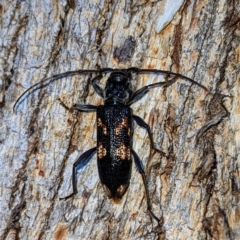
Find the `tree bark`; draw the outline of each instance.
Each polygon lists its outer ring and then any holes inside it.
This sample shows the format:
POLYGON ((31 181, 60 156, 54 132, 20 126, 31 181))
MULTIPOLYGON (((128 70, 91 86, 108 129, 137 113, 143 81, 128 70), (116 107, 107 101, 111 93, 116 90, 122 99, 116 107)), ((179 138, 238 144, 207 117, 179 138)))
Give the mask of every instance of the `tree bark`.
MULTIPOLYGON (((240 239, 240 177, 239 86, 239 62, 240 56, 239 12, 240 6, 238 1, 230 0, 155 1, 80 1, 75 0, 61 1, 14 1, 2 1, 1 8, 1 90, 0 97, 1 124, 0 128, 1 200, 0 234, 2 239, 193 239, 240 239), (66 201, 60 201, 58 197, 64 197, 72 192, 71 180, 72 166, 79 155, 96 145, 96 117, 94 113, 72 113, 62 106, 60 100, 70 108, 74 103, 99 105, 104 102, 94 91, 89 80, 94 76, 86 75, 71 76, 52 81, 46 86, 33 91, 23 97, 17 107, 17 114, 13 114, 13 105, 22 92, 41 79, 58 73, 79 69, 96 69, 100 67, 126 68, 132 67, 151 68, 173 71, 186 76, 207 87, 210 93, 200 87, 178 78, 177 82, 166 88, 154 88, 142 99, 132 106, 134 114, 143 118, 150 126, 156 147, 163 153, 154 152, 150 155, 150 142, 146 131, 136 126, 133 142, 133 147, 142 159, 146 173, 150 198, 154 212, 162 221, 158 223, 152 219, 147 210, 146 195, 140 174, 133 168, 130 186, 120 203, 116 204, 108 198, 99 181, 96 159, 96 154, 85 167, 78 172, 78 194, 66 201)), ((132 82, 134 90, 155 82, 169 80, 157 74, 134 75, 132 82)))

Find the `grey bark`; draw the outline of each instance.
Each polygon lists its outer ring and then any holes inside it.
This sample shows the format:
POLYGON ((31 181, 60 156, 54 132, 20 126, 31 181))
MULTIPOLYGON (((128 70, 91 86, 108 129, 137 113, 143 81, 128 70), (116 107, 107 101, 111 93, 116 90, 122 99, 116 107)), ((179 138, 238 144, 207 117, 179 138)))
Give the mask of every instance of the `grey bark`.
MULTIPOLYGON (((239 78, 240 40, 239 27, 239 2, 232 0, 204 0, 178 1, 179 7, 174 11, 170 11, 176 6, 165 1, 73 1, 14 1, 1 2, 1 54, 0 111, 1 115, 0 136, 1 198, 0 209, 0 239, 185 239, 240 239, 240 210, 239 205, 240 191, 239 78), (23 91, 41 79, 62 72, 78 69, 95 69, 99 67, 126 68, 133 66, 144 68, 156 68, 180 73, 191 78, 207 87, 211 93, 180 79, 176 83, 165 89, 155 89, 133 106, 134 114, 141 116, 150 125, 156 146, 165 154, 154 153, 149 157, 149 141, 146 131, 136 126, 133 147, 140 156, 145 167, 153 210, 163 220, 160 224, 152 220, 147 211, 146 198, 141 177, 133 167, 130 187, 120 204, 113 203, 104 192, 99 181, 95 155, 89 164, 78 172, 78 194, 70 200, 59 202, 59 198, 72 192, 71 181, 72 165, 80 154, 96 145, 96 122, 94 113, 71 113, 61 106, 58 97, 69 107, 76 103, 102 104, 102 99, 95 93, 90 85, 90 76, 80 76, 68 77, 55 81, 23 98, 18 107, 16 115, 12 110, 14 103, 23 91), (169 20, 164 16, 169 11, 169 20)), ((141 87, 165 79, 154 75, 134 76, 133 85, 135 90, 141 87)))

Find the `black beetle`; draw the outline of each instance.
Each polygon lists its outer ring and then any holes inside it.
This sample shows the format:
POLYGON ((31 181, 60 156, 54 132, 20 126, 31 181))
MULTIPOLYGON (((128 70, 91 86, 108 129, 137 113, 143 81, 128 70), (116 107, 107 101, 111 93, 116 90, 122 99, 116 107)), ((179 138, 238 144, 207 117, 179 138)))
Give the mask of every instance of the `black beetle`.
POLYGON ((138 155, 132 148, 133 126, 134 121, 141 127, 147 130, 150 139, 151 149, 157 150, 154 146, 152 137, 149 125, 141 118, 133 114, 130 105, 141 99, 151 88, 160 87, 166 87, 175 82, 178 77, 197 85, 209 92, 207 88, 191 79, 177 73, 155 69, 140 69, 136 68, 120 69, 103 68, 98 70, 81 70, 71 71, 55 75, 49 78, 45 79, 26 90, 18 99, 14 105, 13 109, 15 109, 20 100, 27 92, 35 87, 48 81, 71 75, 89 73, 101 73, 92 79, 92 85, 94 89, 104 100, 104 105, 98 105, 100 106, 75 104, 71 109, 74 109, 85 112, 97 112, 97 147, 92 148, 82 154, 73 165, 72 178, 73 193, 68 196, 60 199, 67 199, 77 193, 77 170, 80 165, 85 165, 97 151, 97 160, 99 176, 103 187, 109 198, 116 200, 121 199, 128 187, 131 176, 132 162, 133 158, 138 171, 142 177, 146 193, 148 210, 153 218, 160 221, 152 211, 148 192, 146 179, 142 163, 138 155), (132 77, 131 72, 139 74, 148 73, 166 74, 168 78, 172 76, 171 80, 164 82, 159 82, 148 85, 134 92, 132 90, 131 81, 132 77), (102 73, 106 73, 111 71, 104 90, 97 84, 103 77, 102 73))

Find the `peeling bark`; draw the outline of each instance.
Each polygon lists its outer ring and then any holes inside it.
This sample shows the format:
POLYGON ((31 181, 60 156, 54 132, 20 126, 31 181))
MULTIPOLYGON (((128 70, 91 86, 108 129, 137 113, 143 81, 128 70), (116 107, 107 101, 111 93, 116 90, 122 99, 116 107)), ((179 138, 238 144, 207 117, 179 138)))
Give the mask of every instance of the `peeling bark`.
MULTIPOLYGON (((233 0, 204 0, 182 1, 181 8, 176 8, 176 12, 170 11, 168 1, 46 1, 18 1, 2 1, 0 8, 2 14, 1 23, 1 51, 0 112, 1 116, 0 137, 1 194, 0 233, 1 239, 183 239, 240 239, 240 177, 239 88, 240 30, 239 3, 233 0), (96 145, 96 121, 94 113, 72 113, 62 106, 61 101, 70 108, 74 103, 100 105, 103 100, 94 92, 90 81, 93 76, 83 75, 62 78, 52 82, 24 97, 19 104, 17 114, 13 114, 12 107, 20 94, 41 79, 62 72, 78 69, 95 69, 99 67, 126 68, 133 66, 143 68, 154 68, 181 73, 207 87, 211 93, 180 79, 166 89, 152 89, 147 96, 132 106, 134 114, 140 116, 150 125, 156 146, 160 151, 150 154, 149 141, 146 131, 136 126, 133 147, 141 157, 147 175, 148 187, 154 213, 163 221, 158 224, 152 220, 147 211, 146 197, 141 177, 134 168, 129 189, 120 203, 116 204, 109 200, 99 182, 96 161, 96 155, 78 174, 78 194, 65 202, 58 199, 72 192, 71 181, 72 165, 79 155, 96 145), (171 16, 167 19, 164 13, 168 11, 171 16)), ((134 75, 133 86, 135 90, 149 84, 165 80, 160 75, 134 75)))

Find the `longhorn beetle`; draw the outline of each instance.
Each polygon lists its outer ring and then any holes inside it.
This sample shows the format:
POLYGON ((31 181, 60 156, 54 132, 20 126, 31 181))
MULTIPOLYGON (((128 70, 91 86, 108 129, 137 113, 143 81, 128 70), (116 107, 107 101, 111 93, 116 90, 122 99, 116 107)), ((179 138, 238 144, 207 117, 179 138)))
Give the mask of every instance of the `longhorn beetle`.
POLYGON ((97 151, 97 161, 100 180, 105 191, 108 197, 117 200, 121 199, 127 190, 131 176, 132 160, 133 157, 138 172, 141 174, 146 194, 148 210, 153 218, 159 222, 161 220, 152 212, 145 173, 140 159, 136 152, 132 149, 133 125, 134 120, 140 127, 145 128, 150 139, 151 149, 157 150, 154 146, 152 136, 149 125, 141 118, 133 114, 130 105, 136 102, 146 95, 150 89, 158 87, 167 87, 175 82, 177 78, 181 78, 199 86, 209 92, 206 87, 187 77, 177 73, 155 69, 141 69, 132 67, 127 69, 120 69, 104 68, 97 70, 81 70, 71 71, 55 75, 45 79, 35 84, 25 91, 16 101, 13 108, 14 112, 20 100, 27 92, 35 88, 35 87, 48 81, 71 75, 91 73, 100 73, 92 79, 92 85, 97 94, 103 98, 105 104, 100 106, 76 104, 70 109, 78 110, 84 112, 97 112, 97 146, 90 149, 82 154, 73 165, 72 172, 72 183, 73 191, 70 195, 59 199, 68 199, 77 193, 77 171, 78 167, 86 164, 97 151), (149 73, 163 74, 173 79, 163 82, 159 82, 145 86, 134 92, 133 93, 131 83, 132 77, 131 73, 142 74, 149 73), (98 83, 103 77, 103 73, 107 73, 111 73, 106 83, 105 89, 101 88, 98 83))

